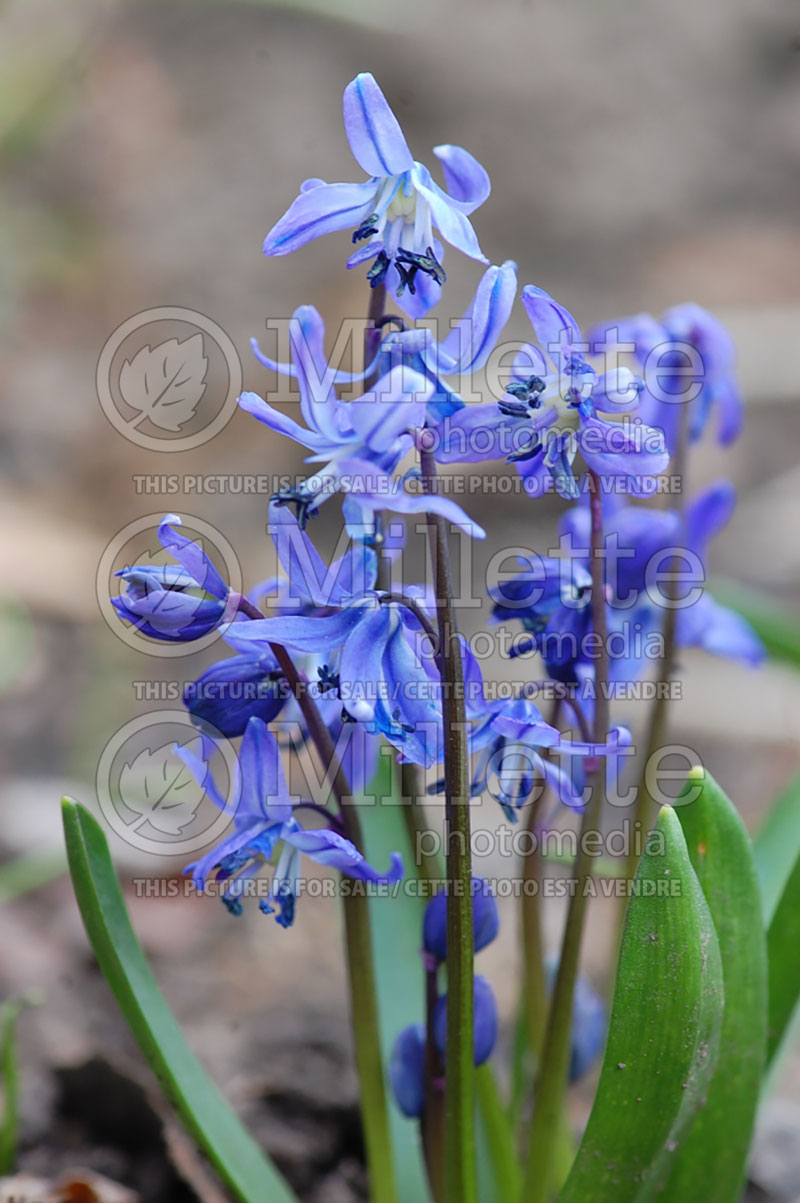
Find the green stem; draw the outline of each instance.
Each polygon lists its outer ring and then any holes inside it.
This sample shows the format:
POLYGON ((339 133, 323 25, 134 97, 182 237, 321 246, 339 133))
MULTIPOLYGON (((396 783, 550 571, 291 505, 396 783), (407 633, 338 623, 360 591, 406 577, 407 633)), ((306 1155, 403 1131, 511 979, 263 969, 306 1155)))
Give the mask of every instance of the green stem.
MULTIPOLYGON (((547 983, 544 940, 542 935, 540 893, 538 889, 524 888, 521 899, 521 921, 524 1005, 528 1039, 535 1066, 540 1063, 547 1015, 547 983)), ((542 859, 538 846, 523 859, 523 882, 525 887, 540 886, 542 859)), ((538 817, 542 810, 546 791, 543 791, 539 799, 530 805, 526 829, 531 836, 535 836, 538 817)), ((560 709, 560 699, 555 699, 550 722, 553 726, 557 725, 560 709)))
MULTIPOLYGON (((473 1033, 473 940, 470 835, 470 785, 466 727, 463 663, 456 621, 446 522, 440 515, 427 514, 428 538, 435 580, 444 734, 447 915, 447 1038, 445 1060, 445 1158, 444 1203, 475 1203, 477 1196, 475 1155, 473 1033)), ((421 474, 430 495, 437 491, 436 465, 431 451, 420 445, 421 474)))
MULTIPOLYGON (((383 1070, 376 987, 370 930, 369 901, 364 892, 344 893, 343 908, 348 976, 356 1065, 359 1079, 362 1123, 372 1203, 396 1203, 393 1156, 383 1070)), ((282 645, 269 645, 294 694, 321 762, 332 773, 332 789, 338 803, 340 818, 348 838, 362 852, 364 847, 359 815, 350 798, 350 787, 340 762, 331 736, 307 687, 307 683, 282 645)), ((256 607, 242 598, 238 607, 251 618, 264 617, 256 607)))
MULTIPOLYGON (((651 705, 645 745, 645 752, 636 794, 630 844, 625 862, 625 876, 629 882, 634 879, 640 858, 637 848, 637 836, 649 831, 653 824, 658 808, 650 793, 647 783, 647 768, 651 759, 662 746, 667 726, 667 686, 671 679, 674 669, 677 610, 674 604, 677 597, 677 581, 668 579, 664 591, 667 604, 663 630, 663 652, 659 662, 657 678, 658 686, 655 699, 651 705)), ((678 440, 673 463, 674 475, 680 479, 682 488, 688 452, 688 406, 684 403, 678 426, 678 440)), ((672 572, 676 573, 681 569, 677 559, 673 559, 670 566, 672 572)), ((625 913, 624 905, 620 910, 620 940, 625 913)), ((682 512, 683 493, 677 509, 682 512)))
MULTIPOLYGON (((575 866, 575 887, 569 904, 559 963, 552 994, 534 1107, 523 1197, 526 1203, 547 1203, 556 1188, 558 1145, 566 1088, 571 1042, 573 998, 578 972, 581 943, 589 894, 587 884, 592 875, 593 859, 587 852, 586 833, 597 829, 605 794, 605 762, 599 756, 597 766, 590 778, 588 799, 583 814, 578 854, 575 866)), ((604 688, 608 675, 608 658, 601 487, 596 474, 589 469, 591 528, 591 559, 593 627, 599 647, 595 670, 595 714, 594 737, 597 744, 606 742, 608 727, 608 699, 604 688)))
POLYGON ((413 854, 418 877, 429 884, 442 881, 442 866, 436 854, 422 852, 424 837, 429 833, 430 829, 421 795, 421 776, 417 766, 410 762, 405 762, 400 767, 401 798, 404 818, 410 847, 413 854))

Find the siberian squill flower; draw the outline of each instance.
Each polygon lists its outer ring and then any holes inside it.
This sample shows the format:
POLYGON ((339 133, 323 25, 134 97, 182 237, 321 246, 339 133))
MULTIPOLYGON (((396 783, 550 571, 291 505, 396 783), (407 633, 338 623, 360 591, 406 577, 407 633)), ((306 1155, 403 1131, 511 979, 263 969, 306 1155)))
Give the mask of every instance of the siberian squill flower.
POLYGON ((691 442, 701 438, 713 409, 717 411, 717 440, 723 447, 734 441, 741 432, 743 421, 743 404, 735 369, 735 348, 728 331, 711 313, 695 303, 683 303, 670 308, 658 318, 642 313, 593 328, 588 337, 593 350, 598 352, 623 345, 630 347, 642 370, 645 387, 642 396, 640 411, 643 420, 664 430, 670 455, 674 455, 678 445, 682 406, 688 405, 688 437, 691 442))
POLYGON ((235 915, 241 912, 243 898, 256 891, 248 885, 281 847, 268 896, 260 899, 260 909, 266 914, 273 914, 283 928, 292 925, 300 875, 300 858, 303 853, 319 864, 333 867, 350 878, 377 883, 395 882, 402 876, 403 868, 400 854, 392 853, 390 870, 383 874, 374 869, 341 830, 336 816, 330 812, 328 828, 303 830, 296 816, 299 809, 289 795, 276 739, 259 717, 249 719, 241 744, 230 799, 224 798, 215 784, 206 759, 179 745, 175 750, 219 809, 232 815, 234 831, 188 869, 198 890, 202 891, 215 870, 217 884, 222 886, 222 899, 235 915))
POLYGON ((281 616, 233 623, 221 632, 229 645, 248 656, 265 652, 273 642, 293 653, 326 657, 326 679, 333 697, 338 699, 347 721, 363 723, 372 734, 381 734, 398 749, 405 759, 428 766, 436 759, 441 747, 441 713, 439 680, 421 658, 425 653, 419 634, 419 621, 407 606, 376 590, 377 571, 375 557, 364 562, 363 589, 354 593, 335 580, 320 586, 318 582, 327 580, 322 561, 292 514, 273 503, 270 513, 270 527, 282 565, 288 576, 291 595, 327 609, 326 615, 281 616))
POLYGON ((306 180, 294 202, 265 238, 264 249, 266 255, 284 255, 325 234, 350 228, 355 249, 348 261, 347 268, 370 262, 367 276, 373 288, 383 283, 409 315, 420 316, 438 302, 444 279, 442 243, 433 235, 436 229, 447 243, 471 258, 486 263, 468 216, 489 197, 490 181, 483 167, 465 150, 448 144, 433 148, 442 165, 448 192, 435 183, 427 167, 414 160, 399 124, 372 74, 362 72, 344 89, 343 110, 345 130, 354 158, 370 178, 361 183, 327 183, 317 178, 306 180))
MULTIPOLYGON (((278 500, 296 505, 301 527, 325 499, 340 491, 346 493, 345 515, 349 528, 362 534, 365 522, 383 509, 403 513, 436 512, 479 538, 485 534, 456 503, 445 497, 405 492, 403 478, 394 475, 399 463, 414 445, 415 433, 425 425, 427 404, 434 397, 434 386, 429 378, 400 363, 378 378, 373 389, 350 402, 338 399, 334 385, 336 373, 329 370, 324 351, 324 322, 315 308, 306 305, 296 310, 289 325, 293 369, 298 384, 304 427, 273 407, 255 393, 245 392, 239 399, 240 406, 274 431, 292 438, 311 452, 307 462, 323 465, 298 489, 279 495, 278 500)), ((262 356, 268 366, 277 366, 262 356)))
MULTIPOLYGON (((473 947, 476 954, 496 938, 499 930, 499 914, 495 898, 486 879, 473 875, 471 888, 473 929, 473 947)), ((423 919, 423 948, 425 953, 434 960, 442 963, 446 962, 447 936, 446 912, 447 908, 447 892, 443 889, 431 899, 426 906, 423 919)))
POLYGON ((439 342, 427 326, 390 332, 383 339, 377 366, 378 371, 387 371, 398 362, 403 362, 430 380, 435 390, 427 409, 429 426, 464 408, 465 402, 442 378, 450 376, 462 376, 476 372, 485 366, 511 313, 516 296, 517 282, 516 264, 510 259, 501 265, 493 265, 486 270, 464 315, 454 323, 445 338, 439 342))
POLYGON ((501 401, 464 408, 444 422, 445 438, 435 457, 441 462, 477 462, 503 455, 517 466, 531 496, 553 489, 568 500, 580 496, 572 465, 579 450, 585 463, 603 478, 627 477, 638 488, 664 471, 669 460, 662 432, 626 417, 638 409, 642 383, 627 367, 615 367, 599 375, 584 357, 588 347, 573 316, 542 289, 527 284, 521 298, 543 350, 526 343, 516 356, 511 380, 501 401))
MULTIPOLYGON (((643 633, 661 633, 668 607, 676 608, 675 644, 679 647, 698 646, 711 653, 754 666, 763 661, 765 648, 743 616, 717 602, 706 588, 709 543, 729 521, 736 504, 735 488, 723 479, 700 491, 687 505, 683 514, 625 503, 615 506, 607 498, 605 530, 607 552, 611 538, 613 555, 606 562, 614 567, 607 582, 610 592, 608 609, 612 680, 627 671, 630 678, 638 676, 646 666, 648 642, 638 638, 643 633), (677 560, 680 582, 678 596, 668 597, 662 575, 672 570, 672 559, 677 560)), ((583 549, 588 564, 590 516, 585 505, 570 509, 562 521, 562 531, 572 535, 574 554, 583 549)))
POLYGON ((124 568, 116 574, 125 582, 125 593, 111 598, 111 602, 120 618, 129 623, 143 634, 164 641, 188 641, 200 638, 235 616, 238 600, 231 592, 198 541, 193 541, 175 529, 182 521, 176 514, 168 514, 160 522, 158 534, 162 547, 176 559, 175 565, 141 564, 124 568))

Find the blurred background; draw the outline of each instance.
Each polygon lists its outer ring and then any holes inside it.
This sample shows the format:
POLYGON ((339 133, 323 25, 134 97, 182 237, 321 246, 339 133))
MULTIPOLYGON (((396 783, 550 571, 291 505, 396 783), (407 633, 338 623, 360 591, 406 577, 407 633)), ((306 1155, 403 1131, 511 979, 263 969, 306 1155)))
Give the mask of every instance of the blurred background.
MULTIPOLYGON (((132 523, 173 509, 208 525, 230 546, 248 587, 275 569, 265 532, 267 497, 186 492, 185 477, 303 471, 300 451, 237 411, 214 437, 177 450, 167 437, 137 442, 114 427, 98 401, 95 376, 103 345, 127 318, 158 306, 196 310, 228 335, 240 358, 245 389, 279 387, 249 354, 248 338, 312 300, 330 325, 364 312, 368 297, 362 273, 343 271, 348 235, 333 235, 283 259, 263 259, 260 242, 307 176, 359 180, 341 126, 341 90, 359 70, 375 73, 420 160, 442 141, 464 145, 489 169, 494 193, 473 220, 489 260, 517 259, 521 281, 540 284, 570 307, 582 324, 693 299, 721 316, 736 340, 748 414, 744 437, 724 454, 710 442, 695 451, 691 489, 726 474, 739 490, 737 515, 713 547, 712 575, 750 588, 795 617, 800 579, 800 408, 797 403, 800 254, 800 19, 791 0, 646 0, 634 6, 615 0, 461 0, 340 0, 276 4, 190 0, 5 0, 0 9, 0 513, 0 995, 35 992, 43 1004, 20 1019, 23 1169, 49 1177, 81 1164, 154 1199, 220 1198, 160 1105, 88 948, 62 865, 58 800, 65 790, 93 806, 102 752, 125 724, 156 711, 181 711, 175 684, 190 681, 222 652, 218 644, 179 659, 148 655, 104 620, 110 570, 129 552, 110 543, 132 523), (140 485, 138 479, 172 474, 178 486, 140 485)), ((364 1196, 335 903, 308 901, 288 934, 252 910, 236 922, 211 900, 134 897, 133 920, 178 1017, 220 1084, 308 1200, 345 1203, 364 1196)), ((753 672, 699 654, 683 659, 684 699, 673 706, 672 727, 724 784, 754 831, 767 802, 800 767, 800 674, 779 660, 753 672)), ((751 1197, 800 1200, 800 1060, 790 1058, 759 1128, 751 1197)), ((514 495, 471 497, 469 511, 497 539, 543 548, 555 529, 560 505, 514 495)), ((511 1015, 517 944, 513 903, 506 905, 502 940, 484 954, 505 1017, 511 1015)), ((113 846, 124 879, 177 872, 186 860, 117 837, 113 846)), ((461 314, 479 277, 479 267, 449 253, 445 319, 461 314)), ((612 917, 598 904, 591 915, 587 970, 597 984, 607 971, 612 917)), ((225 382, 211 365, 209 388, 224 409, 225 382)), ((320 520, 321 543, 334 546, 334 512, 320 520)), ((555 944, 562 913, 554 903, 550 936, 555 944)), ((488 551, 478 548, 474 573, 482 577, 488 551)), ((186 338, 179 322, 158 337, 186 338)), ((521 311, 508 333, 525 335, 521 311)))

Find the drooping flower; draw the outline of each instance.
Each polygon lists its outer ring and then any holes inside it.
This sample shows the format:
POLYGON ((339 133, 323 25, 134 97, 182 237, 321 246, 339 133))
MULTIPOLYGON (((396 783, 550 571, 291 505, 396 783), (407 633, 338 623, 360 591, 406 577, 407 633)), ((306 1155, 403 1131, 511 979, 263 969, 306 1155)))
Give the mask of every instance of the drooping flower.
MULTIPOLYGON (((499 915, 496 901, 487 881, 482 877, 472 876, 472 903, 474 951, 479 952, 496 938, 499 930, 499 915)), ((432 898, 426 906, 423 921, 423 949, 432 957, 441 962, 447 961, 447 931, 446 926, 447 892, 442 890, 432 898)))
MULTIPOLYGON (((474 975, 474 996, 473 1025, 474 1029, 473 1060, 476 1066, 483 1064, 490 1056, 496 1043, 499 1023, 496 1000, 492 987, 486 978, 481 975, 474 975)), ((447 997, 444 993, 438 998, 434 1011, 433 1023, 434 1037, 440 1053, 444 1056, 446 1051, 447 1033, 447 997)))
POLYGON ((570 500, 580 495, 572 464, 579 450, 586 464, 603 478, 628 478, 632 489, 644 488, 666 469, 669 460, 662 432, 630 417, 638 408, 642 383, 627 367, 618 367, 599 375, 584 357, 588 347, 572 315, 543 290, 529 284, 522 290, 522 300, 543 350, 526 343, 516 356, 511 381, 501 402, 466 407, 445 420, 443 441, 435 456, 441 463, 477 462, 502 456, 514 463, 526 482, 526 490, 534 497, 552 489, 570 500))
POLYGON ((176 565, 141 564, 124 568, 116 574, 125 582, 125 593, 111 598, 111 602, 120 618, 129 623, 144 635, 164 641, 184 642, 200 638, 235 616, 238 599, 234 597, 198 541, 193 541, 174 528, 181 525, 181 519, 176 514, 167 514, 160 523, 158 533, 162 547, 174 557, 176 565))
POLYGON ((441 747, 440 681, 422 659, 424 648, 418 637, 418 621, 407 606, 375 590, 377 570, 374 554, 363 562, 362 589, 354 593, 335 584, 321 586, 322 561, 292 514, 273 504, 270 511, 271 527, 280 561, 288 576, 290 594, 327 608, 326 615, 281 616, 234 623, 222 630, 225 640, 246 656, 265 652, 274 642, 301 656, 314 654, 326 657, 330 686, 348 720, 366 724, 368 731, 381 734, 409 760, 428 766, 435 760, 441 747))
POLYGON ((296 817, 297 809, 289 795, 277 741, 260 718, 252 717, 248 722, 241 745, 230 800, 224 798, 215 785, 206 757, 201 759, 185 746, 174 749, 219 809, 232 815, 234 831, 188 869, 198 890, 203 890, 214 871, 225 903, 234 914, 241 911, 243 898, 256 891, 249 886, 280 845, 281 849, 268 895, 258 903, 265 914, 275 913, 276 921, 285 928, 293 922, 300 872, 300 857, 303 852, 319 864, 332 867, 357 880, 380 883, 397 881, 403 874, 400 854, 392 854, 389 872, 382 874, 371 867, 353 843, 342 834, 335 815, 329 814, 330 828, 303 830, 296 817))
MULTIPOLYGON (((292 362, 299 389, 301 412, 306 424, 305 428, 273 407, 255 393, 245 392, 239 399, 240 406, 276 432, 286 435, 310 450, 309 462, 323 464, 301 488, 279 496, 278 500, 296 505, 302 526, 326 498, 343 491, 356 510, 345 510, 348 527, 361 528, 380 510, 407 513, 436 512, 479 538, 485 534, 452 499, 404 491, 404 479, 394 475, 399 463, 414 445, 415 432, 425 426, 427 405, 434 395, 432 380, 402 363, 379 376, 373 389, 348 403, 339 399, 334 388, 336 373, 329 370, 324 350, 324 324, 318 312, 311 305, 297 309, 289 325, 292 362)), ((286 370, 262 355, 264 363, 286 370)))
POLYGON ((393 1094, 398 1107, 407 1118, 418 1118, 422 1113, 424 1105, 424 1080, 426 1049, 426 1038, 425 1029, 422 1024, 413 1024, 402 1030, 395 1040, 392 1050, 389 1067, 389 1077, 393 1094))
POLYGON ((286 682, 273 654, 268 651, 254 656, 237 656, 220 661, 208 669, 196 680, 184 688, 183 701, 194 722, 214 737, 218 734, 231 738, 242 735, 250 718, 256 716, 267 724, 277 717, 290 697, 286 682))
POLYGON ((449 193, 435 184, 428 169, 413 158, 397 120, 372 74, 360 73, 345 89, 343 104, 345 131, 354 157, 370 178, 362 183, 326 183, 319 179, 306 180, 292 205, 264 239, 264 254, 284 255, 325 234, 350 228, 356 248, 347 263, 348 269, 371 261, 367 275, 373 288, 383 282, 409 315, 421 315, 437 303, 446 277, 442 266, 443 250, 434 230, 449 244, 475 260, 486 262, 468 216, 489 197, 490 183, 487 173, 468 151, 446 144, 433 149, 441 163, 449 193))
POLYGON ((463 400, 442 378, 450 376, 462 376, 476 372, 485 366, 511 313, 516 295, 517 281, 516 264, 509 260, 499 266, 495 265, 487 269, 466 312, 457 322, 452 323, 448 335, 440 342, 426 326, 390 332, 384 337, 376 370, 384 372, 401 361, 431 381, 435 391, 427 406, 428 424, 432 425, 465 407, 463 400))
POLYGON ((670 455, 674 455, 678 445, 682 408, 688 404, 688 438, 693 442, 702 436, 713 410, 717 410, 717 440, 726 447, 740 435, 743 423, 743 402, 735 370, 735 348, 728 331, 711 313, 695 303, 683 303, 670 308, 658 318, 642 313, 597 326, 588 333, 591 346, 597 352, 624 345, 631 349, 643 372, 644 386, 640 410, 643 420, 664 430, 670 455))
MULTIPOLYGON (((690 500, 682 517, 675 511, 661 511, 640 505, 606 503, 605 536, 607 553, 606 568, 610 596, 607 611, 610 638, 616 641, 616 652, 612 646, 611 677, 619 680, 625 672, 631 680, 640 675, 652 653, 645 635, 662 630, 667 610, 672 605, 676 611, 675 641, 678 647, 698 646, 709 652, 755 666, 765 658, 763 645, 744 617, 717 602, 706 588, 709 543, 729 521, 736 504, 735 489, 725 480, 714 483, 690 500), (668 595, 667 574, 673 572, 674 558, 680 578, 677 596, 668 595)), ((576 506, 563 517, 562 530, 572 536, 574 554, 583 556, 588 564, 591 519, 586 506, 576 506)))

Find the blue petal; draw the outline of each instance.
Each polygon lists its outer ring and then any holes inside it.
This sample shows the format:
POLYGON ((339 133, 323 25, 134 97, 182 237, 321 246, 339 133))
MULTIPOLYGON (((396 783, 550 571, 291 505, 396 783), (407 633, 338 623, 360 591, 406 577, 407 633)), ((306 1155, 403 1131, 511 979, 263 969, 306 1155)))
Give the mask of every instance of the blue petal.
POLYGON ((397 513, 414 514, 427 512, 439 514, 475 538, 485 538, 485 531, 478 524, 473 522, 457 504, 447 497, 405 493, 402 487, 402 481, 365 460, 350 459, 338 461, 337 470, 349 485, 347 492, 366 512, 392 511, 397 513))
POLYGON ((286 212, 269 232, 263 244, 264 255, 284 255, 325 234, 343 229, 358 227, 369 214, 375 199, 375 184, 371 180, 360 184, 342 183, 325 184, 300 193, 286 212))
POLYGON ((728 480, 719 480, 700 492, 687 504, 684 516, 684 524, 686 544, 705 563, 708 543, 727 525, 733 513, 736 503, 736 490, 728 480))
POLYGON ((423 355, 426 361, 433 371, 443 371, 460 374, 479 369, 484 366, 510 316, 516 295, 517 283, 516 264, 509 259, 501 266, 492 266, 484 273, 468 310, 447 336, 439 349, 438 363, 433 356, 423 355))
POLYGON ((327 617, 276 617, 228 624, 221 632, 227 643, 237 651, 252 655, 255 650, 267 651, 272 643, 281 645, 292 651, 309 654, 329 652, 340 647, 353 629, 362 619, 364 610, 360 607, 351 607, 327 617))
POLYGON ((481 250, 474 230, 469 220, 460 207, 454 204, 444 191, 435 184, 428 170, 422 164, 415 162, 412 171, 412 179, 414 186, 420 194, 429 204, 434 225, 449 244, 466 255, 480 262, 489 262, 481 250))
MULTIPOLYGON (((474 977, 474 1011, 473 1018, 474 1030, 473 1059, 476 1066, 486 1061, 491 1054, 497 1039, 498 1027, 498 1017, 496 1001, 493 990, 487 979, 479 974, 474 977)), ((437 1001, 434 1011, 433 1027, 435 1040, 440 1052, 444 1055, 446 1051, 447 1033, 447 1014, 446 995, 442 995, 437 1001)))
POLYGON ((411 168, 413 159, 399 124, 376 81, 371 73, 360 73, 345 89, 343 100, 343 115, 346 134, 353 154, 359 164, 370 176, 381 177, 400 174, 411 168))
POLYGON ((637 407, 644 384, 628 367, 619 367, 602 374, 597 380, 592 390, 592 400, 597 409, 604 413, 618 413, 630 411, 637 407))
POLYGON ((245 821, 261 819, 276 822, 287 822, 292 816, 292 806, 283 770, 279 748, 275 736, 267 730, 265 723, 257 717, 251 717, 248 722, 239 752, 239 761, 242 784, 242 794, 236 817, 245 821))
POLYGON ((378 699, 369 687, 381 684, 377 670, 380 663, 393 626, 397 625, 399 621, 393 608, 388 605, 377 605, 373 610, 361 609, 362 619, 349 635, 342 649, 339 671, 342 701, 349 713, 358 720, 368 722, 373 720, 378 699))
POLYGON ((317 431, 306 430, 291 418, 275 409, 256 393, 246 391, 238 399, 238 405, 274 431, 290 438, 312 451, 317 453, 330 447, 329 440, 317 431))
POLYGON ((580 353, 582 349, 580 329, 571 313, 544 290, 532 285, 526 285, 522 291, 522 301, 540 344, 545 349, 557 368, 564 352, 580 353))
POLYGON ((225 598, 228 592, 228 587, 204 552, 200 540, 193 541, 173 528, 181 525, 181 518, 174 514, 167 514, 159 525, 159 538, 162 545, 179 562, 194 581, 207 592, 220 599, 225 598))
POLYGON ((645 481, 654 479, 667 469, 669 457, 662 432, 639 424, 632 426, 625 422, 607 422, 597 418, 590 418, 583 421, 578 432, 578 442, 585 462, 600 475, 624 475, 638 480, 640 485, 645 481))
POLYGON ((760 639, 742 616, 717 602, 710 594, 706 593, 694 604, 677 612, 676 635, 679 646, 698 646, 710 653, 743 662, 755 667, 764 661, 766 653, 760 639))
POLYGON ((424 1072, 426 1053, 426 1038, 425 1029, 422 1024, 414 1024, 401 1031, 393 1045, 389 1067, 389 1075, 393 1094, 399 1110, 408 1118, 418 1118, 422 1113, 424 1102, 424 1072))
POLYGON ((203 730, 211 727, 211 734, 233 738, 243 734, 249 718, 255 716, 268 723, 278 716, 286 700, 285 681, 271 680, 269 674, 278 667, 271 653, 265 655, 247 656, 237 655, 214 664, 194 682, 187 684, 183 694, 183 702, 190 714, 193 722, 203 730))
POLYGON ((389 870, 385 873, 378 872, 368 863, 352 842, 336 832, 324 829, 305 831, 299 829, 295 831, 286 831, 284 835, 286 842, 307 855, 318 864, 331 867, 352 878, 382 884, 392 883, 400 879, 403 873, 402 859, 398 853, 391 854, 389 870))
POLYGON ((209 762, 215 750, 212 742, 206 737, 201 737, 202 757, 198 757, 187 745, 175 745, 173 751, 189 769, 206 794, 220 811, 233 815, 236 811, 239 798, 240 780, 231 781, 231 799, 227 800, 222 797, 214 781, 209 762))
POLYGON ((482 204, 490 196, 491 184, 488 174, 481 164, 467 151, 462 148, 451 145, 440 145, 432 149, 443 166, 446 186, 452 201, 458 204, 462 211, 469 214, 482 204))

